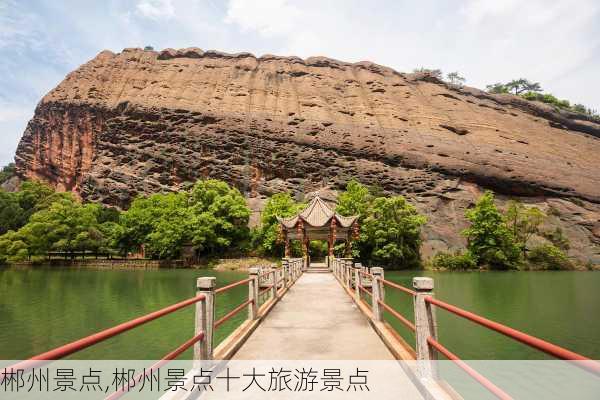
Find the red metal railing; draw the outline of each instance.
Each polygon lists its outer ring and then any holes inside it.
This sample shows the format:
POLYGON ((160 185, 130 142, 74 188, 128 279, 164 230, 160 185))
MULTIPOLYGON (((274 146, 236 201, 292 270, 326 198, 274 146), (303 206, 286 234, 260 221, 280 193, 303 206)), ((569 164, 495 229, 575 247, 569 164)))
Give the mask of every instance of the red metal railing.
MULTIPOLYGON (((214 328, 216 329, 234 316, 241 311, 247 306, 255 301, 254 299, 248 299, 237 306, 219 319, 214 322, 214 328)), ((248 278, 230 284, 215 290, 215 294, 219 294, 248 283, 252 281, 252 278, 248 278)))
POLYGON ((380 305, 393 316, 396 318, 406 326, 412 331, 415 332, 416 329, 414 323, 411 322, 403 316, 388 305, 380 300, 378 300, 378 304, 380 305))
POLYGON ((400 285, 390 281, 381 278, 381 282, 386 286, 388 286, 399 290, 412 296, 413 296, 417 293, 416 292, 412 290, 400 285))
POLYGON ((254 300, 250 299, 249 299, 235 307, 235 308, 219 319, 219 320, 215 321, 214 325, 215 329, 217 328, 235 315, 239 312, 243 310, 245 307, 254 302, 254 300))
POLYGON ((600 376, 600 364, 584 356, 525 333, 488 319, 428 296, 425 301, 459 316, 469 320, 487 328, 495 331, 515 340, 537 349, 556 358, 571 361, 578 361, 576 365, 593 373, 600 376))
POLYGON ((367 277, 372 278, 373 278, 373 275, 370 273, 360 270, 359 269, 359 274, 360 274, 367 277))
POLYGON ((468 365, 438 342, 431 337, 427 339, 428 344, 444 355, 448 359, 452 361, 493 394, 500 399, 505 400, 512 400, 512 397, 507 394, 482 375, 468 365))
MULTIPOLYGON (((35 356, 6 368, 6 370, 21 370, 26 371, 34 367, 38 367, 47 363, 53 360, 58 360, 96 344, 125 332, 156 319, 169 314, 197 302, 206 300, 204 295, 199 295, 138 318, 129 321, 86 337, 35 356)), ((0 373, 0 376, 4 377, 5 373, 0 373)))
MULTIPOLYGON (((559 359, 573 361, 575 365, 596 375, 600 376, 600 364, 586 357, 525 333, 480 316, 427 295, 424 301, 431 304, 511 338, 559 359)), ((510 396, 476 371, 431 336, 426 340, 430 346, 453 362, 499 399, 506 400, 512 399, 510 396)), ((379 305, 415 333, 416 330, 415 324, 407 319, 383 301, 377 300, 379 305)), ((397 289, 414 297, 416 292, 393 282, 383 279, 379 280, 386 286, 397 289)))
MULTIPOLYGON (((383 308, 407 327, 412 331, 415 332, 415 325, 410 321, 395 310, 387 304, 380 300, 378 300, 378 304, 382 306, 383 308)), ((405 287, 390 281, 384 279, 380 279, 384 286, 387 286, 401 291, 412 296, 416 295, 416 292, 405 287)))
POLYGON ((269 285, 267 286, 261 290, 260 290, 258 294, 260 295, 258 296, 262 295, 267 292, 271 290, 274 285, 269 285))
POLYGON ((218 294, 239 286, 243 285, 250 282, 251 280, 251 278, 247 278, 222 287, 215 290, 215 294, 218 294))
POLYGON ((372 296, 372 292, 368 290, 368 289, 363 286, 359 284, 358 285, 359 290, 370 296, 372 296))
MULTIPOLYGON (((126 387, 130 388, 134 386, 136 382, 140 382, 142 378, 146 377, 169 362, 177 357, 197 342, 204 340, 205 334, 204 332, 200 332, 199 334, 190 339, 174 350, 166 355, 160 360, 154 364, 148 369, 141 373, 135 376, 128 382, 126 387)), ((118 399, 128 392, 123 384, 123 387, 119 390, 106 397, 105 400, 114 400, 118 399)))

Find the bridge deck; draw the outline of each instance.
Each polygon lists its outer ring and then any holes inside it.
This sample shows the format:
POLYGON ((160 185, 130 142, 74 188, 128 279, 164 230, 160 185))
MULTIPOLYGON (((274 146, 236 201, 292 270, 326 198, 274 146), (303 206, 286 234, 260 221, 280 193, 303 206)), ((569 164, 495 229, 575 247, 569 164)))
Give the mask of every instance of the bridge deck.
POLYGON ((367 319, 359 310, 331 273, 308 273, 301 276, 269 314, 233 358, 239 360, 309 360, 313 359, 328 360, 394 360, 393 356, 371 327, 367 319))

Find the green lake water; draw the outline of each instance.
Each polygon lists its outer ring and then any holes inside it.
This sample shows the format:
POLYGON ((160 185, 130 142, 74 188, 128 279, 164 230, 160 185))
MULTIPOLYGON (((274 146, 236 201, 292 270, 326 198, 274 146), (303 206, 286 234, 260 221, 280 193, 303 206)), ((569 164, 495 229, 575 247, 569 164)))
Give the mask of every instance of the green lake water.
MULTIPOLYGON (((195 292, 195 279, 200 276, 216 276, 219 287, 248 276, 242 272, 217 272, 210 270, 161 269, 153 270, 75 269, 53 268, 49 269, 0 269, 0 359, 23 359, 193 296, 195 292)), ((435 279, 436 297, 593 358, 600 359, 600 273, 588 272, 493 272, 473 273, 405 271, 385 273, 387 279, 409 286, 413 276, 430 276, 435 279)), ((193 336, 194 305, 77 353, 73 358, 82 359, 158 359, 193 336)), ((449 349, 465 359, 544 359, 543 354, 446 312, 438 309, 439 340, 449 349)), ((242 286, 217 296, 217 318, 247 299, 247 286, 242 286)), ((412 320, 412 301, 410 297, 393 289, 386 289, 386 301, 412 320)), ((216 342, 222 341, 247 315, 243 311, 216 331, 216 342)), ((387 317, 411 345, 415 340, 404 326, 387 317)), ((184 357, 192 355, 189 350, 184 357)), ((325 334, 335 335, 334 331, 325 334)))

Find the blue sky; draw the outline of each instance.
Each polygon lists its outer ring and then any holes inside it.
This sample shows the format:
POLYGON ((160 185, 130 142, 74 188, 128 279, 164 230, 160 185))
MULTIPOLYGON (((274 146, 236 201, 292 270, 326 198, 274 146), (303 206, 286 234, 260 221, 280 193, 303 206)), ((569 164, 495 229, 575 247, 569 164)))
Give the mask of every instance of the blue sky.
POLYGON ((559 97, 600 110, 600 0, 441 0, 435 1, 365 0, 186 0, 24 1, 0 0, 0 166, 11 161, 19 139, 39 100, 71 71, 104 49, 117 52, 127 47, 179 48, 193 46, 230 52, 247 51, 259 56, 263 54, 296 55, 304 58, 315 55, 323 55, 346 61, 370 60, 404 72, 418 67, 439 68, 445 72, 458 71, 467 78, 467 85, 483 88, 487 84, 522 77, 541 82, 543 88, 559 97))

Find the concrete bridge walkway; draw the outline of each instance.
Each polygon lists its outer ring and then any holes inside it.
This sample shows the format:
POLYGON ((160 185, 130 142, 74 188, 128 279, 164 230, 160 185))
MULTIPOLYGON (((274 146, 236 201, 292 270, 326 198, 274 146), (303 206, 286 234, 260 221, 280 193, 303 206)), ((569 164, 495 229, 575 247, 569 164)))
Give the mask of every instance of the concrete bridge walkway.
POLYGON ((313 359, 328 360, 394 360, 393 356, 371 327, 367 319, 357 308, 355 304, 331 273, 304 273, 268 315, 233 358, 237 360, 309 360, 313 359))

